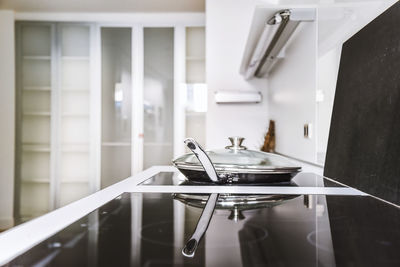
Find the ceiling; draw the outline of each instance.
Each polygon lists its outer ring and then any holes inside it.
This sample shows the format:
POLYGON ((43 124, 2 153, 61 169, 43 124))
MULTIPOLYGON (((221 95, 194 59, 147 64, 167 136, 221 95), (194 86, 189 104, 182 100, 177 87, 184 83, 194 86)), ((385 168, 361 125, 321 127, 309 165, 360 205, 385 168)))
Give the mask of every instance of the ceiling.
POLYGON ((21 12, 205 12, 205 0, 66 0, 0 0, 0 9, 9 9, 21 12))

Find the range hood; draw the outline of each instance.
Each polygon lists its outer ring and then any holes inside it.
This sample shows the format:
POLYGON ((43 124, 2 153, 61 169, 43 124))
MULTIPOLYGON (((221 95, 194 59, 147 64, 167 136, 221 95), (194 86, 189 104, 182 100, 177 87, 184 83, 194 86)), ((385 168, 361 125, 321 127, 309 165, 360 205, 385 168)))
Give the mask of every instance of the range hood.
POLYGON ((265 77, 275 64, 277 59, 283 48, 300 23, 303 21, 315 21, 315 8, 302 8, 290 9, 274 10, 266 8, 256 8, 253 19, 240 70, 240 73, 247 79, 251 79, 255 77, 265 77))

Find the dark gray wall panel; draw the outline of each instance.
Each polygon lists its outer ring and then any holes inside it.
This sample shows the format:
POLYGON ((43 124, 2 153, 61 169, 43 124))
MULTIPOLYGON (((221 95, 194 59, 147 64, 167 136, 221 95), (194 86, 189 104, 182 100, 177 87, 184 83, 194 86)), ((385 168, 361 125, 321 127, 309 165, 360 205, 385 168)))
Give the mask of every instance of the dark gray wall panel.
POLYGON ((357 33, 343 45, 330 131, 324 175, 336 179, 341 182, 400 205, 400 2, 397 3, 357 33))

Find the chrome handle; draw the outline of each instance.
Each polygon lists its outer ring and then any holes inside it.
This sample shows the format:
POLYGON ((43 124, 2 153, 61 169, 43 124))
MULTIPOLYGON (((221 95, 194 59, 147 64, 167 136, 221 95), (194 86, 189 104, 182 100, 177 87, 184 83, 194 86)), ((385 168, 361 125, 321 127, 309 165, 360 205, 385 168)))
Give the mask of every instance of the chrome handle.
POLYGON ((203 149, 195 140, 191 138, 188 138, 184 140, 184 142, 191 151, 193 152, 200 162, 208 176, 213 182, 217 182, 219 181, 219 177, 210 159, 206 153, 203 149))
POLYGON ((211 193, 209 197, 206 204, 204 209, 196 226, 196 228, 194 232, 187 242, 183 249, 182 250, 182 254, 187 257, 194 257, 195 252, 198 246, 208 227, 212 217, 217 201, 219 194, 215 193, 211 193))

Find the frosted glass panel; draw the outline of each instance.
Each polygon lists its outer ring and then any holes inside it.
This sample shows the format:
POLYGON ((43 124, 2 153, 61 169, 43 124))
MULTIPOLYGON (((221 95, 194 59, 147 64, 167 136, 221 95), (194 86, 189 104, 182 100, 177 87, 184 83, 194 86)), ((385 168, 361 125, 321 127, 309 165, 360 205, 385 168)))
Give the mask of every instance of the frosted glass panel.
POLYGON ((22 52, 23 56, 51 56, 51 29, 49 25, 25 25, 21 27, 22 43, 22 52))
POLYGON ((24 115, 22 122, 22 139, 23 143, 45 143, 50 144, 50 116, 30 115, 24 115))
POLYGON ((16 151, 17 155, 16 166, 16 193, 15 197, 16 213, 16 222, 24 221, 49 211, 50 169, 51 115, 52 63, 52 49, 54 26, 48 23, 16 23, 16 55, 17 71, 16 82, 18 94, 17 105, 16 137, 17 141, 16 151))
POLYGON ((90 40, 90 29, 88 26, 72 25, 62 26, 61 30, 62 48, 62 56, 67 57, 69 56, 74 57, 85 57, 89 56, 90 40))
POLYGON ((90 126, 89 121, 89 117, 84 115, 83 116, 79 115, 71 115, 64 115, 62 119, 61 126, 61 137, 62 143, 66 144, 70 143, 74 144, 78 143, 79 144, 89 144, 89 128, 90 126))
POLYGON ((62 163, 60 167, 60 171, 61 175, 60 176, 61 182, 77 182, 88 181, 89 173, 89 168, 90 164, 89 162, 89 158, 86 151, 82 150, 81 152, 73 151, 75 152, 69 152, 66 150, 64 150, 62 156, 62 163))
POLYGON ((102 60, 102 126, 101 181, 102 188, 126 178, 131 175, 131 131, 132 97, 131 70, 131 28, 101 28, 102 60))
POLYGON ((72 114, 78 115, 76 114, 84 115, 84 114, 88 115, 90 106, 89 92, 88 90, 84 90, 80 91, 76 90, 75 91, 69 90, 71 91, 63 91, 61 99, 62 113, 64 115, 74 115, 72 114))
POLYGON ((89 182, 92 180, 90 170, 91 166, 90 142, 90 127, 91 123, 89 114, 90 104, 90 27, 85 25, 68 25, 59 25, 58 36, 61 48, 60 69, 61 86, 60 95, 60 125, 59 137, 61 152, 58 157, 58 177, 59 195, 57 195, 57 205, 62 206, 71 202, 79 199, 89 194, 89 182))
POLYGON ((63 206, 72 202, 78 199, 80 199, 88 195, 89 193, 89 187, 87 183, 63 183, 61 188, 60 195, 60 205, 63 206))
POLYGON ((186 30, 186 53, 188 58, 197 59, 204 59, 205 55, 205 28, 203 27, 188 27, 186 30))
POLYGON ((173 28, 145 28, 144 31, 144 162, 144 169, 156 165, 170 165, 173 155, 173 73, 174 66, 173 63, 173 49, 174 33, 173 28))
POLYGON ((50 180, 50 152, 24 152, 22 156, 21 175, 23 181, 30 181, 32 180, 37 181, 50 180))
POLYGON ((116 145, 103 145, 101 157, 102 157, 101 171, 101 187, 104 188, 108 186, 118 182, 130 176, 131 176, 131 145, 127 145, 120 146, 116 145))
POLYGON ((90 75, 89 70, 89 61, 86 59, 62 59, 62 85, 63 89, 82 90, 89 90, 89 79, 90 75))
POLYGON ((24 220, 41 215, 49 211, 49 183, 22 183, 21 188, 21 194, 20 213, 24 220))
POLYGON ((22 97, 22 107, 25 112, 50 112, 51 95, 50 91, 29 91, 27 90, 23 92, 22 97))
POLYGON ((102 113, 102 139, 107 142, 118 141, 125 141, 130 142, 131 138, 131 49, 131 28, 103 28, 101 32, 102 34, 102 113))
POLYGON ((205 81, 205 61, 203 60, 187 60, 186 63, 186 79, 187 83, 204 83, 205 81))
POLYGON ((25 58, 23 59, 22 72, 22 82, 24 87, 50 87, 51 83, 51 61, 46 59, 25 58))

